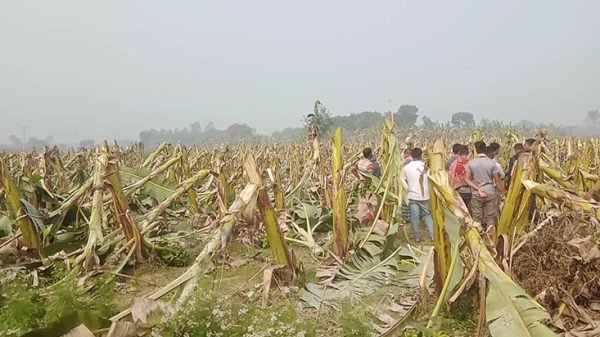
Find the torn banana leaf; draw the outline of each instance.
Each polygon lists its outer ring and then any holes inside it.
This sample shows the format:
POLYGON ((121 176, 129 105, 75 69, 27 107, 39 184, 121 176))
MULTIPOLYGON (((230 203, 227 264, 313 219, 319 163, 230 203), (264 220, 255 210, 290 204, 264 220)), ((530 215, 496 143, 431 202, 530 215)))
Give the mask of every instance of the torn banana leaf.
MULTIPOLYGON (((151 179, 140 188, 141 193, 152 197, 161 202, 171 196, 177 189, 177 187, 165 178, 157 178, 151 179)), ((124 167, 120 167, 120 173, 123 178, 138 181, 143 179, 149 175, 149 170, 142 168, 135 169, 124 167)))
POLYGON ((336 308, 345 300, 364 297, 371 294, 381 287, 389 284, 396 283, 400 279, 404 281, 403 285, 409 287, 418 287, 417 263, 412 257, 406 257, 399 260, 399 254, 406 247, 400 247, 382 260, 381 255, 374 257, 358 252, 351 256, 336 273, 336 268, 329 268, 330 273, 335 273, 331 281, 325 284, 313 283, 308 283, 300 294, 300 298, 307 306, 317 308, 324 306, 336 308), (416 282, 409 282, 412 278, 416 282))

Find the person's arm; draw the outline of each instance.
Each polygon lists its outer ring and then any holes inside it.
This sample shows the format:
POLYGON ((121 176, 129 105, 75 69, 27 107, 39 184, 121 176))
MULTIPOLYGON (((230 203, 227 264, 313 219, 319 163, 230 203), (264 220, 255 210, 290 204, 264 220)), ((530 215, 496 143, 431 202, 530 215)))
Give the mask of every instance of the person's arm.
POLYGON ((509 164, 506 172, 507 174, 507 178, 511 178, 509 177, 512 176, 512 172, 516 159, 514 156, 509 159, 509 164))
POLYGON ((358 174, 358 164, 356 164, 351 170, 352 174, 357 178, 360 179, 359 175, 358 174))
POLYGON ((498 171, 501 179, 504 179, 505 177, 505 173, 501 165, 497 162, 496 161, 497 165, 498 171))
POLYGON ((465 175, 465 182, 474 190, 478 192, 481 197, 484 197, 488 194, 486 193, 481 188, 481 187, 476 184, 475 183, 473 180, 472 174, 470 170, 467 165, 467 167, 465 175))
POLYGON ((505 195, 505 191, 503 183, 499 172, 494 172, 493 176, 495 183, 497 189, 500 194, 504 197, 505 195))

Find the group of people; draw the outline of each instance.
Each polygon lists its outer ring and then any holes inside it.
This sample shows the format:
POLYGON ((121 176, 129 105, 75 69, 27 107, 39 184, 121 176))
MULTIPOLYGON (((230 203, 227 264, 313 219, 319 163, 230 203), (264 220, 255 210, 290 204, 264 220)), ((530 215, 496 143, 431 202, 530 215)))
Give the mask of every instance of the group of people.
MULTIPOLYGON (((470 156, 470 150, 468 146, 463 144, 454 144, 452 148, 453 156, 446 161, 446 169, 452 187, 462 199, 474 222, 486 229, 497 224, 499 216, 501 202, 504 198, 517 161, 521 154, 532 151, 535 140, 530 138, 522 144, 516 144, 513 149, 515 154, 510 158, 506 172, 497 159, 501 146, 497 143, 486 144, 482 141, 478 141, 473 144, 475 152, 475 156, 470 156)), ((408 187, 408 203, 403 210, 404 217, 409 218, 416 242, 421 240, 420 221, 424 222, 431 238, 433 238, 433 222, 430 209, 427 163, 423 159, 423 150, 417 147, 404 151, 403 173, 408 187)), ((370 148, 363 150, 363 158, 357 164, 354 171, 359 178, 361 172, 377 175, 375 169, 379 167, 370 148)))

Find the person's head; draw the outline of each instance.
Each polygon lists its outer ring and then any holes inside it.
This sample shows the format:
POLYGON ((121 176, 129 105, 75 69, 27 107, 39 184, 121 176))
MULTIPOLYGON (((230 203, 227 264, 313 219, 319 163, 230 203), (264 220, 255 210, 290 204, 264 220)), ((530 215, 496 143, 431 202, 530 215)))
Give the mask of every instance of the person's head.
POLYGON ((457 143, 452 146, 452 151, 454 155, 458 155, 459 153, 459 149, 461 148, 462 144, 459 144, 457 143))
POLYGON ((535 145, 536 140, 532 138, 529 138, 528 140, 527 138, 523 145, 525 151, 532 151, 533 147, 534 143, 535 145))
POLYGON ((367 159, 370 159, 372 155, 372 149, 368 147, 366 148, 364 148, 362 152, 363 153, 363 157, 367 159))
POLYGON ((495 156, 499 154, 500 146, 498 143, 494 142, 493 142, 489 144, 489 146, 492 150, 495 156))
POLYGON ((408 148, 404 150, 404 158, 408 158, 412 156, 412 149, 408 148))
POLYGON ((476 141, 474 144, 476 152, 478 155, 481 154, 485 154, 487 150, 487 146, 485 142, 483 141, 476 141))
POLYGON ((518 143, 514 145, 514 149, 515 153, 518 153, 524 150, 524 148, 523 144, 519 143, 518 143))
POLYGON ((465 156, 465 157, 469 155, 469 147, 466 145, 461 145, 458 149, 457 155, 458 154, 460 156, 465 156))
POLYGON ((421 160, 422 158, 422 151, 419 147, 412 149, 411 153, 414 160, 421 160))
POLYGON ((495 157, 496 153, 495 147, 488 145, 485 154, 491 159, 493 159, 495 157))

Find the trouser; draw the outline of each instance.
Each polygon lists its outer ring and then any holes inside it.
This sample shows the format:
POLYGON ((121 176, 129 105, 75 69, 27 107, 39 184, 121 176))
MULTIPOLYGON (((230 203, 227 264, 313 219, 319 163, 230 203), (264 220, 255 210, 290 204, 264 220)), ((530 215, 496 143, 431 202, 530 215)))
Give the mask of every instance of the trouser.
POLYGON ((471 213, 471 205, 472 193, 470 192, 466 192, 468 193, 459 193, 460 196, 468 210, 469 213, 471 213))
POLYGON ((499 212, 499 195, 496 193, 491 193, 483 198, 476 193, 472 195, 471 203, 472 211, 472 217, 474 222, 478 222, 485 228, 491 225, 497 225, 498 218, 499 212))
POLYGON ((430 200, 409 200, 409 205, 411 225, 415 236, 415 240, 420 240, 420 219, 422 218, 426 225, 428 231, 431 238, 433 238, 433 222, 432 217, 430 211, 430 200))
POLYGON ((404 221, 408 222, 410 219, 410 209, 408 203, 404 203, 403 201, 402 206, 402 217, 404 221))

